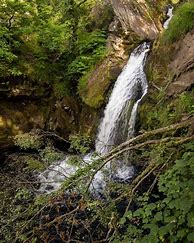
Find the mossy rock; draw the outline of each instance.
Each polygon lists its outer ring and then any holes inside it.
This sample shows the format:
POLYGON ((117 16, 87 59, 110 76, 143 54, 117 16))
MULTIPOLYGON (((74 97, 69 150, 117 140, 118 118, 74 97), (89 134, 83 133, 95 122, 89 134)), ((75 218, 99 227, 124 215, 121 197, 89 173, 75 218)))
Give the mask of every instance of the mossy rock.
POLYGON ((106 98, 106 94, 113 80, 114 82, 122 70, 123 67, 125 63, 125 60, 119 60, 115 58, 110 57, 110 56, 106 58, 97 66, 89 73, 80 80, 79 85, 79 94, 83 102, 88 105, 88 106, 96 109, 101 107, 104 102, 106 98))

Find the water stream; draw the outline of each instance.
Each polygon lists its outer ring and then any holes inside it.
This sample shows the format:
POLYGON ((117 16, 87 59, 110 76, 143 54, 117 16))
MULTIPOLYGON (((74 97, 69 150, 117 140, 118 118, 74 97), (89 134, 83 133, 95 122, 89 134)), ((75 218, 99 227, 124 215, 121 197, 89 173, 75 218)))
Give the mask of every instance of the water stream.
POLYGON ((166 21, 165 21, 163 25, 164 29, 167 29, 171 20, 173 16, 173 12, 174 8, 173 6, 169 5, 167 9, 167 17, 168 17, 166 21))
POLYGON ((120 144, 126 140, 134 135, 134 131, 136 119, 138 105, 144 96, 147 92, 147 82, 145 74, 143 69, 145 64, 146 58, 150 48, 149 44, 145 42, 136 48, 132 53, 127 64, 124 68, 122 72, 119 76, 116 82, 111 95, 108 103, 105 109, 104 116, 100 125, 98 134, 96 142, 96 151, 101 154, 105 154, 109 151, 116 145, 120 144))
MULTIPOLYGON (((150 45, 145 42, 137 47, 132 53, 127 64, 119 76, 115 84, 111 95, 105 110, 104 115, 99 127, 96 142, 96 151, 99 155, 103 155, 107 153, 115 146, 127 140, 127 138, 132 137, 134 133, 137 113, 139 103, 147 92, 147 80, 143 69, 145 64, 147 55, 150 49, 150 45)), ((103 170, 98 172, 95 176, 89 190, 94 192, 101 193, 106 185, 106 180, 115 180, 120 182, 129 181, 132 177, 134 173, 134 168, 129 164, 124 163, 122 160, 118 160, 113 166, 113 163, 108 163, 103 170)), ((59 188, 64 179, 75 173, 79 167, 71 165, 68 160, 71 156, 67 156, 65 160, 57 162, 56 164, 52 165, 45 171, 39 175, 39 177, 41 184, 40 191, 49 193, 59 188)), ((92 162, 96 158, 93 158, 93 153, 91 153, 82 158, 87 164, 92 162)))

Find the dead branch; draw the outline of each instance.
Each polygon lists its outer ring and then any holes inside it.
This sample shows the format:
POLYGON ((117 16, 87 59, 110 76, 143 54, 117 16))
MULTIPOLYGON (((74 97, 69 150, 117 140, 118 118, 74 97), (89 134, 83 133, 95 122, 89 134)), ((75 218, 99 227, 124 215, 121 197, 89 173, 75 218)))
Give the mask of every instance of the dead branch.
POLYGON ((146 132, 127 141, 121 144, 114 149, 109 153, 102 158, 105 159, 111 155, 112 154, 116 153, 116 152, 121 150, 125 147, 129 146, 129 145, 140 141, 144 139, 146 139, 155 135, 167 133, 177 129, 184 128, 190 126, 193 122, 192 118, 191 120, 190 118, 189 120, 175 124, 165 127, 161 128, 146 132))
MULTIPOLYGON (((97 172, 101 170, 106 164, 124 153, 133 150, 137 150, 143 147, 150 145, 163 144, 167 143, 172 146, 175 146, 180 145, 186 142, 192 141, 194 139, 194 135, 191 135, 193 136, 183 138, 181 137, 169 137, 161 139, 155 140, 150 140, 133 146, 125 147, 119 151, 114 153, 112 153, 113 149, 108 155, 104 156, 105 158, 105 160, 102 156, 101 158, 104 162, 97 168, 91 176, 90 180, 88 184, 86 192, 87 191, 88 191, 91 184, 97 172)), ((141 134, 140 136, 142 136, 141 134)), ((132 138, 131 140, 133 140, 132 138)), ((129 144, 130 146, 130 143, 129 144)))
POLYGON ((46 131, 42 130, 40 130, 42 134, 42 136, 51 137, 55 138, 59 140, 69 144, 70 142, 69 141, 65 139, 53 132, 46 131))
POLYGON ((43 225, 43 226, 47 226, 48 227, 53 224, 64 219, 66 217, 70 215, 71 215, 76 212, 80 209, 80 205, 78 205, 75 209, 67 213, 57 217, 55 219, 48 223, 43 225))

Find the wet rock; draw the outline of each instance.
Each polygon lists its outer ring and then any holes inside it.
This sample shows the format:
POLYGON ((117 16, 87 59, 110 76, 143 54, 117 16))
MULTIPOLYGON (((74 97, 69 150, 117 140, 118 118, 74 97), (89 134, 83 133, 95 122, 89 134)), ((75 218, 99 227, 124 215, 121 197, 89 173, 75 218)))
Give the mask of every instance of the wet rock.
POLYGON ((121 72, 128 59, 128 51, 129 47, 125 40, 120 36, 110 33, 107 40, 107 48, 109 52, 108 56, 103 59, 94 69, 87 78, 87 86, 79 92, 82 99, 88 106, 95 108, 99 108, 104 102, 106 98, 106 94, 112 82, 116 80, 118 76, 121 72))
POLYGON ((101 62, 98 66, 91 74, 88 80, 87 84, 87 88, 81 94, 82 98, 85 103, 91 107, 98 108, 103 104, 105 99, 105 95, 111 83, 111 81, 115 80, 119 74, 122 70, 124 64, 123 60, 116 59, 113 57, 109 56, 101 62))
POLYGON ((130 53, 137 45, 143 39, 148 39, 152 40, 156 38, 160 30, 160 26, 158 18, 152 18, 151 8, 147 5, 145 1, 135 1, 123 0, 125 1, 117 0, 110 0, 115 15, 113 21, 109 24, 107 43, 107 49, 109 54, 95 67, 87 77, 84 77, 84 87, 80 85, 79 94, 83 102, 89 106, 93 108, 100 108, 105 102, 107 93, 112 83, 116 80, 118 76, 121 72, 126 63, 130 53))
POLYGON ((18 134, 29 131, 30 129, 35 128, 44 128, 45 120, 44 113, 44 109, 46 109, 46 104, 43 103, 45 102, 38 102, 27 101, 19 102, 7 100, 8 101, 1 101, 0 106, 0 123, 1 133, 3 137, 3 134, 8 137, 9 136, 18 134))

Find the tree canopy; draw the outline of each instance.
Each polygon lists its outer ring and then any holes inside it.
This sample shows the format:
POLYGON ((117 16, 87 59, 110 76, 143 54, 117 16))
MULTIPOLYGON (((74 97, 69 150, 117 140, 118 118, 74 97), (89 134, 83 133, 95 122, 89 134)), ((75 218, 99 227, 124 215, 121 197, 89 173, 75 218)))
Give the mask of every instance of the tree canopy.
MULTIPOLYGON (((35 0, 31 1, 13 0, 0 0, 0 66, 0 77, 4 79, 11 76, 19 76, 24 79, 45 82, 51 84, 62 82, 64 86, 68 86, 68 83, 72 81, 74 85, 80 77, 85 71, 90 69, 103 54, 105 47, 106 34, 102 31, 108 27, 103 24, 98 24, 92 11, 96 4, 95 0, 80 1, 76 0, 67 0, 63 1, 55 0, 35 0)), ((100 1, 98 5, 102 4, 100 1)))

